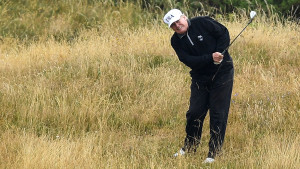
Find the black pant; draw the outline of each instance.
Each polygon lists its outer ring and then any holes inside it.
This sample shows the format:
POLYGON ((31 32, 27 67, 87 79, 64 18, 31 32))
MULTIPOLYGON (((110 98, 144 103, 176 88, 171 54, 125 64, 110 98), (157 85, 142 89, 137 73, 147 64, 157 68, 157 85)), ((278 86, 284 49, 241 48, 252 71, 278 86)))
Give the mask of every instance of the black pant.
POLYGON ((184 149, 188 151, 196 151, 197 146, 200 142, 202 131, 203 123, 206 115, 209 109, 210 121, 210 133, 209 150, 208 157, 214 158, 221 149, 224 139, 227 123, 232 91, 233 83, 233 69, 228 75, 223 77, 229 77, 226 79, 221 79, 219 84, 217 78, 215 82, 205 83, 196 80, 192 80, 191 89, 190 105, 186 115, 187 120, 186 129, 187 137, 186 135, 184 149))

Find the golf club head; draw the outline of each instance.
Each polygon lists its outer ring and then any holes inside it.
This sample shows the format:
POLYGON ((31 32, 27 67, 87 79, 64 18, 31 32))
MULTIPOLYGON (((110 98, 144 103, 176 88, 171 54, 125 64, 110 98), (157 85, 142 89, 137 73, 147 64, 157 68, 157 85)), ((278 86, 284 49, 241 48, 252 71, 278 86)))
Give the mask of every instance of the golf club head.
POLYGON ((256 12, 255 11, 251 11, 250 14, 250 18, 252 19, 256 16, 256 12))

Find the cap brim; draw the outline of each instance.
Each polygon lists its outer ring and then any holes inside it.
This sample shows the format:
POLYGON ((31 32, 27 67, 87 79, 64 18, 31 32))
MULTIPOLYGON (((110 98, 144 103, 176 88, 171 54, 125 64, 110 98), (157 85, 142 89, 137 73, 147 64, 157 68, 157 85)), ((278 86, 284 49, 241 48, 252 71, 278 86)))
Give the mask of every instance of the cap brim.
POLYGON ((180 19, 181 15, 180 16, 174 17, 170 20, 169 25, 168 24, 169 28, 170 28, 172 24, 180 19))

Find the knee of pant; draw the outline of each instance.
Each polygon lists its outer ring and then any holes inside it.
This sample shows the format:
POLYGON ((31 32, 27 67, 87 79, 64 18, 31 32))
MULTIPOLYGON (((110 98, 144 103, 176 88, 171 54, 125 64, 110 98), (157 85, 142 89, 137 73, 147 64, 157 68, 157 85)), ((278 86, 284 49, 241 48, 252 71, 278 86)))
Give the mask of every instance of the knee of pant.
POLYGON ((214 119, 218 119, 223 121, 224 119, 225 121, 228 117, 228 111, 224 110, 219 110, 211 109, 210 112, 210 117, 214 119))
POLYGON ((188 111, 186 115, 187 122, 188 121, 192 121, 190 120, 195 121, 195 120, 198 121, 203 121, 206 115, 206 113, 201 113, 194 111, 188 111))

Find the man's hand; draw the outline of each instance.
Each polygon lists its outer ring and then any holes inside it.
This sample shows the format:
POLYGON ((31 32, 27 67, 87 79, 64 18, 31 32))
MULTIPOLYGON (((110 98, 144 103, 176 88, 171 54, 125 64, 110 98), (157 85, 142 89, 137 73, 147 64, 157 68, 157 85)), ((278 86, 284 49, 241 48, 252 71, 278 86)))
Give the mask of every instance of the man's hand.
POLYGON ((215 64, 220 64, 222 61, 224 56, 220 53, 218 52, 216 52, 212 54, 213 59, 215 64))

